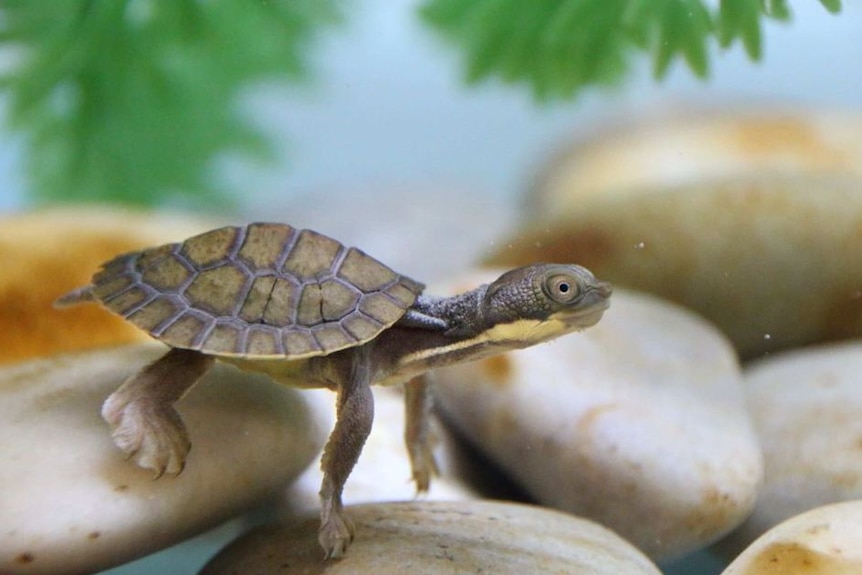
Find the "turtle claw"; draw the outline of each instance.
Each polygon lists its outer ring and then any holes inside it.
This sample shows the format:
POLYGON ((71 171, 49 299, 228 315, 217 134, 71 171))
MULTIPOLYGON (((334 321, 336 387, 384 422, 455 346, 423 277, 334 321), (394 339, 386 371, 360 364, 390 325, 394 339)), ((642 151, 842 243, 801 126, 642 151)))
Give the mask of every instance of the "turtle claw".
POLYGON ((413 445, 409 446, 409 452, 412 470, 412 479, 416 486, 417 495, 427 493, 430 487, 431 476, 439 475, 439 469, 431 446, 426 441, 418 445, 413 445))
POLYGON ((177 475, 183 470, 186 457, 190 448, 190 443, 186 429, 177 412, 170 406, 160 406, 149 400, 141 398, 126 402, 117 394, 113 394, 105 402, 102 409, 102 415, 112 428, 112 436, 116 446, 140 467, 154 470, 156 479, 165 474, 177 475))
POLYGON ((321 525, 318 535, 318 540, 325 553, 325 559, 338 559, 343 557, 354 538, 355 528, 351 520, 345 516, 342 512, 333 511, 322 513, 321 525))

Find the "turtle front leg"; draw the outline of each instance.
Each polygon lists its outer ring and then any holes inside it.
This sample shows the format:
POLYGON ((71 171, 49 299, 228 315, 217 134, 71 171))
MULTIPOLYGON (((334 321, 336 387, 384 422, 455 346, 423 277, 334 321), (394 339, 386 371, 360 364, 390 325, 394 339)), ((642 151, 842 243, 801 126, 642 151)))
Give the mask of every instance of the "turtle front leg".
POLYGON ((374 414, 374 401, 370 386, 370 354, 364 345, 355 351, 349 375, 338 387, 336 423, 325 447, 321 463, 323 478, 320 492, 321 504, 321 523, 318 538, 327 558, 339 558, 344 555, 354 536, 353 524, 343 513, 342 492, 347 479, 358 459, 372 426, 374 414))
POLYGON ((404 437, 411 464, 412 478, 416 485, 418 493, 428 492, 431 475, 438 475, 438 468, 434 456, 432 446, 432 436, 430 426, 430 417, 433 401, 430 382, 427 375, 420 375, 404 384, 405 400, 405 428, 404 437))
POLYGON ((140 467, 154 469, 157 478, 165 473, 176 475, 182 471, 190 445, 187 431, 179 415, 173 406, 213 364, 213 358, 192 350, 171 349, 166 354, 125 381, 121 387, 107 398, 102 407, 102 417, 111 425, 114 442, 128 457, 133 458, 140 467))

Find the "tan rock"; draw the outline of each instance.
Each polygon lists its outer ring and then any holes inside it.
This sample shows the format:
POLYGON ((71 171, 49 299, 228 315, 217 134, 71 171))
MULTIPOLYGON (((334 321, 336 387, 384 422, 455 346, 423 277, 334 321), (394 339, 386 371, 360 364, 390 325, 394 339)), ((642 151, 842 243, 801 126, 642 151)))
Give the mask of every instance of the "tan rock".
POLYGON ((757 540, 728 566, 722 575, 856 575, 862 572, 862 501, 852 501, 820 507, 794 517, 776 526, 757 540))
POLYGON ((851 342, 782 353, 752 364, 745 369, 744 378, 750 412, 763 449, 765 464, 765 480, 752 515, 722 546, 737 551, 781 521, 821 505, 862 498, 862 392, 859 375, 862 371, 862 342, 851 342))
POLYGON ((311 514, 305 521, 286 527, 272 526, 254 530, 227 547, 200 571, 202 575, 282 573, 286 575, 325 572, 329 575, 372 573, 380 575, 401 575, 405 573, 434 573, 440 575, 470 573, 521 574, 530 573, 577 573, 581 575, 659 575, 658 569, 637 550, 614 533, 591 522, 542 508, 485 501, 365 504, 350 508, 349 513, 357 525, 357 537, 345 559, 323 563, 317 539, 317 518, 311 514))
POLYGON ((0 324, 6 328, 0 331, 0 365, 36 357, 46 357, 56 353, 149 340, 148 336, 124 321, 91 305, 62 311, 53 309, 52 304, 57 297, 88 283, 101 264, 118 254, 145 246, 178 240, 211 227, 212 223, 162 214, 150 214, 114 209, 92 208, 85 209, 61 209, 0 217, 0 259, 3 263, 3 272, 0 276, 0 324))
POLYGON ((762 472, 761 456, 745 409, 737 362, 726 340, 712 327, 686 311, 646 296, 616 289, 611 307, 599 324, 588 331, 508 355, 438 371, 436 391, 444 416, 503 468, 540 503, 580 515, 611 527, 656 560, 670 559, 708 544, 740 523, 751 509, 762 472))
POLYGON ((736 111, 692 111, 665 114, 640 121, 629 119, 615 128, 598 133, 561 151, 544 171, 538 185, 531 188, 530 203, 536 216, 578 213, 588 199, 635 193, 639 189, 685 185, 698 185, 706 181, 749 174, 779 173, 800 174, 846 174, 862 177, 862 115, 851 111, 790 109, 749 109, 736 111))
POLYGON ((0 573, 90 573, 160 549, 213 526, 276 494, 316 458, 326 436, 325 408, 302 393, 275 385, 263 377, 244 374, 230 367, 217 365, 191 393, 178 404, 194 445, 182 475, 153 482, 153 474, 125 461, 113 444, 108 427, 100 418, 101 402, 132 372, 164 351, 159 345, 117 348, 76 356, 63 356, 20 364, 0 371, 0 455, 0 573))
POLYGON ((789 347, 862 335, 862 270, 854 260, 862 223, 862 115, 831 113, 761 113, 702 117, 637 126, 586 142, 564 153, 544 173, 531 196, 532 212, 521 230, 504 240, 488 263, 505 266, 533 261, 579 262, 609 281, 664 297, 701 313, 726 333, 744 358, 789 347))

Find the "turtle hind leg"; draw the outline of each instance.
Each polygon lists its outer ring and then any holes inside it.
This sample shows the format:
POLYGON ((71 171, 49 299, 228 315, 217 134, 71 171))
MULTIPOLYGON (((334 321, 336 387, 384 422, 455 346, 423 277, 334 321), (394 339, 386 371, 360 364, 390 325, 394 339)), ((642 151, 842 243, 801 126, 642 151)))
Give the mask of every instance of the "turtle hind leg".
POLYGON ((327 442, 321 461, 323 476, 320 493, 321 503, 321 523, 318 539, 325 552, 327 558, 341 558, 353 540, 354 530, 352 523, 343 513, 342 492, 347 479, 358 459, 372 426, 374 414, 374 403, 370 385, 370 354, 366 346, 360 346, 355 352, 349 376, 338 386, 337 413, 336 424, 327 442))
POLYGON ((412 478, 416 485, 417 493, 428 492, 431 476, 439 473, 432 449, 433 439, 430 427, 430 418, 433 401, 429 379, 427 375, 421 375, 404 384, 405 398, 405 426, 404 437, 411 464, 412 478))
POLYGON ((125 381, 123 385, 106 399, 102 408, 102 417, 110 424, 115 444, 141 467, 155 470, 157 478, 165 473, 176 475, 182 471, 190 443, 185 426, 173 406, 212 365, 213 358, 191 350, 171 349, 166 354, 125 381))

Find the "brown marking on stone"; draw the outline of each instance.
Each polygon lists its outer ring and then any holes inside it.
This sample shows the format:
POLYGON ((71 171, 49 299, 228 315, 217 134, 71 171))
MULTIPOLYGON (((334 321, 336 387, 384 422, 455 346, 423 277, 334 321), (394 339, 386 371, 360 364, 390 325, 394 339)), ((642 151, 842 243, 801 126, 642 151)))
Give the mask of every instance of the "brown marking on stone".
POLYGON ((773 543, 763 548, 751 561, 749 566, 740 575, 858 575, 862 570, 862 562, 839 557, 842 551, 834 548, 834 555, 829 555, 798 542, 788 541, 773 543))
POLYGON ((28 565, 33 563, 36 559, 34 554, 30 552, 23 552, 18 554, 15 559, 16 563, 23 565, 28 565))
POLYGON ((479 366, 483 373, 488 377, 489 381, 499 387, 509 386, 512 382, 513 365, 511 360, 505 353, 482 359, 479 366))
POLYGON ((827 303, 817 339, 824 340, 846 339, 859 336, 862 332, 862 298, 858 295, 861 288, 851 289, 844 289, 837 292, 820 294, 821 301, 827 303))
POLYGON ((735 146, 741 154, 756 164, 776 165, 776 160, 781 160, 780 164, 787 164, 798 170, 801 162, 809 165, 813 164, 814 169, 857 169, 855 154, 847 152, 833 142, 820 136, 825 127, 814 125, 808 119, 790 116, 780 116, 768 118, 747 117, 733 124, 729 128, 731 139, 730 144, 735 146))
POLYGON ((577 425, 578 433, 583 436, 587 436, 591 434, 593 425, 597 422, 600 417, 609 412, 618 409, 618 404, 614 402, 615 403, 605 403, 596 405, 588 409, 578 420, 577 425))
POLYGON ((542 261, 551 262, 576 262, 589 268, 595 273, 599 274, 599 269, 616 255, 619 242, 599 226, 584 225, 580 226, 574 223, 558 223, 529 230, 519 234, 487 259, 484 263, 493 266, 505 266, 526 265, 542 261))
POLYGON ((87 539, 92 541, 97 539, 101 536, 101 532, 97 531, 92 531, 87 535, 87 539))

